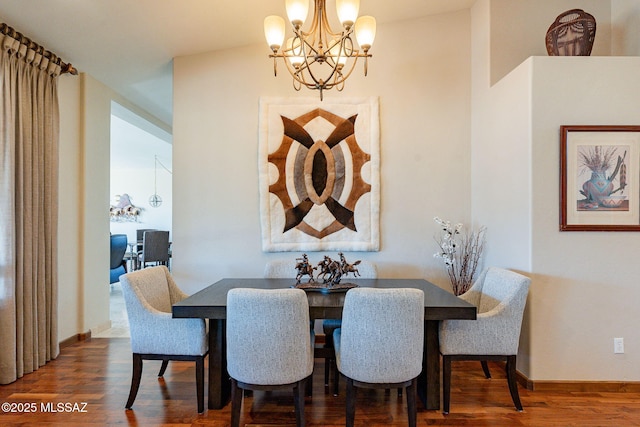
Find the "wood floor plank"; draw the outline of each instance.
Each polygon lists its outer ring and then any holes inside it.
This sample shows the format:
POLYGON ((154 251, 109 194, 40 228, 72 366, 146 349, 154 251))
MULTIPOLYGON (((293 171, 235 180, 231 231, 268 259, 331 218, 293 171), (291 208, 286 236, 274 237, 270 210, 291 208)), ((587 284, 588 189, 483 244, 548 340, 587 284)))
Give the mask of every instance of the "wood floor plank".
MULTIPOLYGON (((131 380, 131 353, 128 338, 94 338, 65 347, 56 360, 11 384, 0 386, 0 403, 9 405, 14 412, 0 411, 0 426, 113 426, 117 425, 177 427, 194 426, 227 427, 230 420, 230 405, 218 411, 209 410, 197 415, 194 363, 171 361, 163 379, 157 377, 161 362, 145 361, 141 386, 132 411, 124 408, 131 380)), ((629 392, 531 391, 519 388, 524 411, 519 413, 513 407, 503 370, 499 365, 490 364, 493 377, 487 381, 478 362, 458 362, 453 365, 451 413, 445 416, 439 411, 429 411, 419 408, 418 426, 518 427, 523 426, 547 427, 568 426, 640 426, 640 393, 629 392)), ((406 400, 394 391, 374 390, 357 390, 356 425, 363 427, 406 427, 406 400)), ((241 423, 253 427, 295 426, 292 397, 285 391, 272 392, 256 392, 244 399, 241 423)), ((344 387, 337 398, 324 386, 322 360, 317 360, 314 376, 313 397, 305 399, 305 411, 308 427, 344 426, 344 387)))

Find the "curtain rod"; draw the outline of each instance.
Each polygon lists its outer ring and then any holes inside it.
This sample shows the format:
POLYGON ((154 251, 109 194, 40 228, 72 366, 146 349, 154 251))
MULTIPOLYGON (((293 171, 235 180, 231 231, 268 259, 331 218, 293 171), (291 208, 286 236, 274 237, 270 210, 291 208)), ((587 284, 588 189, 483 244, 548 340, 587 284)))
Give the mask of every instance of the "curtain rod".
POLYGON ((5 23, 0 23, 0 33, 13 38, 21 44, 26 45, 28 49, 30 49, 42 55, 47 58, 56 62, 56 64, 60 65, 62 74, 68 73, 72 75, 77 75, 78 73, 77 69, 70 63, 66 63, 57 55, 46 49, 42 46, 28 38, 5 23))

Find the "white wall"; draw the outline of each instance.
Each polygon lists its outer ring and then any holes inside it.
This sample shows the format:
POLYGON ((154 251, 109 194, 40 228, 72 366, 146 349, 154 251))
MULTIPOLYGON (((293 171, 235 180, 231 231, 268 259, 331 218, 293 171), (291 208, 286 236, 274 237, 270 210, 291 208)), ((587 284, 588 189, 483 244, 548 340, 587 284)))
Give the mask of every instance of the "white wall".
MULTIPOLYGON (((490 41, 492 16, 489 0, 476 2, 472 10, 473 57, 472 64, 472 162, 472 210, 474 223, 485 225, 488 229, 485 256, 485 264, 526 272, 531 271, 531 201, 532 195, 531 170, 531 109, 530 66, 523 64, 494 85, 490 85, 492 45, 490 41)), ((530 353, 528 315, 524 315, 517 369, 525 374, 529 373, 530 353)))
POLYGON ((530 56, 547 56, 545 41, 547 31, 551 25, 560 14, 568 10, 577 8, 593 15, 596 20, 596 35, 591 56, 609 56, 611 52, 611 2, 600 0, 498 0, 490 0, 490 7, 491 18, 490 22, 491 30, 490 36, 491 44, 490 62, 491 66, 491 83, 494 84, 530 56))
MULTIPOLYGON (((381 252, 348 254, 349 259, 366 259, 377 263, 382 277, 427 277, 448 288, 442 267, 432 256, 436 249, 434 216, 465 222, 470 219, 470 115, 470 23, 469 10, 380 26, 366 78, 362 76, 361 64, 348 81, 343 93, 327 92, 325 97, 379 96, 381 137, 381 252)), ((274 78, 267 46, 256 45, 235 49, 174 59, 174 177, 173 270, 180 284, 192 292, 223 277, 260 277, 265 263, 270 258, 295 258, 299 253, 269 254, 261 251, 257 171, 258 103, 260 96, 318 96, 317 92, 295 92, 283 65, 279 65, 280 75, 274 78)))
POLYGON ((533 278, 521 338, 518 369, 534 381, 554 380, 571 381, 640 381, 640 335, 636 328, 640 315, 631 305, 640 298, 640 290, 637 285, 638 265, 631 259, 640 248, 636 233, 559 232, 559 127, 564 124, 636 124, 640 111, 637 100, 640 96, 640 59, 613 57, 558 57, 538 56, 527 59, 491 87, 487 78, 495 55, 508 53, 490 49, 489 38, 496 19, 521 19, 526 10, 510 17, 502 9, 496 17, 490 0, 478 0, 472 9, 473 57, 473 117, 472 124, 473 212, 474 220, 491 224, 504 224, 504 229, 489 237, 488 263, 523 271, 533 278), (507 204, 495 191, 495 175, 508 177, 509 199, 507 204), (613 337, 625 337, 625 355, 613 354, 613 337), (497 162, 493 174, 484 173, 501 151, 507 152, 510 160, 497 162))
POLYGON ((635 260, 635 255, 640 252, 640 241, 636 232, 558 232, 559 212, 559 127, 564 124, 620 125, 637 124, 640 116, 640 57, 533 58, 532 87, 533 94, 532 135, 534 180, 532 269, 536 283, 531 301, 532 315, 535 321, 531 334, 532 357, 538 356, 532 365, 531 378, 536 379, 553 379, 561 375, 564 379, 640 381, 640 333, 636 326, 640 321, 640 313, 634 305, 640 298, 638 283, 640 265, 635 260), (613 337, 625 337, 625 355, 613 354, 613 337), (570 361, 580 354, 580 364, 570 361), (571 76, 561 80, 556 76, 571 76))
POLYGON ((82 148, 80 134, 81 124, 80 105, 81 101, 80 94, 81 86, 79 78, 67 74, 59 77, 58 85, 60 116, 59 169, 58 259, 58 337, 60 341, 83 331, 82 308, 82 278, 80 272, 82 223, 80 214, 83 207, 81 192, 83 177, 81 171, 81 161, 82 148))
POLYGON ((58 257, 59 302, 58 319, 59 341, 90 331, 97 332, 109 326, 109 220, 108 208, 110 200, 110 137, 111 103, 114 99, 170 134, 171 128, 133 105, 119 95, 90 76, 83 73, 76 77, 66 75, 59 77, 60 132, 59 228, 58 257))
POLYGON ((172 145, 137 126, 112 114, 111 119, 111 157, 110 180, 110 202, 113 206, 117 204, 116 196, 125 193, 129 195, 134 206, 141 208, 142 212, 137 221, 111 221, 110 230, 112 234, 127 234, 128 242, 136 242, 136 230, 142 228, 149 228, 172 231, 172 176, 170 172, 172 168, 172 145), (149 203, 149 197, 157 190, 158 195, 162 198, 162 205, 153 208, 149 203), (158 164, 156 169, 154 156, 157 156, 158 164))
POLYGON ((612 8, 612 54, 619 56, 640 56, 640 3, 636 0, 611 0, 612 8))
POLYGON ((111 90, 87 74, 81 74, 82 83, 82 113, 81 135, 82 155, 82 187, 80 196, 83 204, 80 219, 82 226, 80 245, 81 255, 77 261, 79 265, 81 278, 81 287, 79 291, 82 299, 81 324, 82 332, 89 330, 98 331, 109 326, 109 252, 109 216, 107 207, 109 203, 109 155, 111 100, 111 90))

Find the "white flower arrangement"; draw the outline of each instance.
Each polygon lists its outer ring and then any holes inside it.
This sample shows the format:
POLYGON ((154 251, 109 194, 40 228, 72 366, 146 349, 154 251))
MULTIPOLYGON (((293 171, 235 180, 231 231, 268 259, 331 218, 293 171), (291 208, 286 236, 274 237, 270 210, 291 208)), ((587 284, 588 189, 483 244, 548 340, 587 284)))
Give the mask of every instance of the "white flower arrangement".
POLYGON ((441 231, 439 235, 434 237, 439 246, 439 252, 434 253, 434 257, 442 259, 444 263, 451 282, 453 292, 456 296, 464 293, 471 287, 484 250, 486 227, 481 227, 476 230, 470 229, 465 229, 462 223, 452 225, 450 221, 443 220, 438 217, 434 217, 434 221, 441 227, 441 231))

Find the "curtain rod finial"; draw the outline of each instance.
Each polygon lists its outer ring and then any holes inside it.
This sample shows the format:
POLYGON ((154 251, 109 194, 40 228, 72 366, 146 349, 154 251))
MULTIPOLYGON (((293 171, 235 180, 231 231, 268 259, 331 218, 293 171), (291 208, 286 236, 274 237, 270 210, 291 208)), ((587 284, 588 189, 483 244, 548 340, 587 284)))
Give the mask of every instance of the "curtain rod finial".
POLYGON ((64 74, 64 73, 68 73, 72 75, 78 75, 78 71, 76 68, 75 69, 71 63, 65 63, 67 64, 63 64, 61 72, 64 74))

